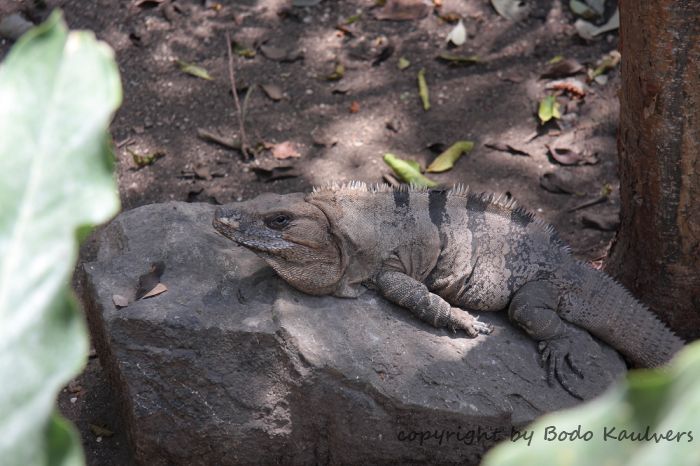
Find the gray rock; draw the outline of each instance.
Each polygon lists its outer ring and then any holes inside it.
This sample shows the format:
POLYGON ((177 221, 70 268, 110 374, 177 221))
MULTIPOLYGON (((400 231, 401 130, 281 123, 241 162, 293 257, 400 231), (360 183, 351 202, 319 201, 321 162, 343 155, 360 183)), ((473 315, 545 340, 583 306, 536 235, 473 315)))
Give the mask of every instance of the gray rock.
MULTIPOLYGON (((442 463, 476 464, 487 448, 544 412, 576 405, 577 401, 557 385, 549 388, 534 343, 500 312, 481 317, 496 327, 494 334, 473 339, 429 327, 369 290, 358 299, 307 296, 289 287, 260 259, 217 234, 211 226, 214 205, 169 203, 142 207, 122 214, 100 233, 96 261, 84 265, 84 302, 97 351, 115 388, 137 460, 143 464, 357 464, 442 463), (158 260, 166 265, 161 280, 168 291, 153 297, 134 301, 139 279, 158 260), (121 295, 131 304, 117 309, 112 296, 121 295)), ((576 356, 587 377, 575 382, 584 398, 596 396, 626 369, 616 352, 585 334, 585 345, 576 356)))

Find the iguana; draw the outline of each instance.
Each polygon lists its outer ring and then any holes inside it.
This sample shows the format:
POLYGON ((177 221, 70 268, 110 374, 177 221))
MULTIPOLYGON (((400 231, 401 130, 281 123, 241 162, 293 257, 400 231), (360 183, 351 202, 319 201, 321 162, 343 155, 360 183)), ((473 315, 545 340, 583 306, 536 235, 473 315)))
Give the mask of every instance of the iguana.
POLYGON ((464 330, 471 337, 492 332, 490 328, 467 311, 497 311, 507 308, 510 319, 537 340, 550 385, 555 377, 567 391, 578 397, 566 376, 566 365, 580 377, 584 376, 571 357, 571 336, 565 321, 579 326, 614 347, 635 366, 650 367, 666 364, 684 343, 614 279, 574 258, 553 228, 507 198, 472 193, 459 186, 447 191, 353 183, 316 188, 309 194, 263 194, 251 200, 219 207, 212 225, 226 237, 258 254, 288 283, 307 294, 357 297, 365 286, 378 290, 385 298, 405 308, 433 326, 464 330))

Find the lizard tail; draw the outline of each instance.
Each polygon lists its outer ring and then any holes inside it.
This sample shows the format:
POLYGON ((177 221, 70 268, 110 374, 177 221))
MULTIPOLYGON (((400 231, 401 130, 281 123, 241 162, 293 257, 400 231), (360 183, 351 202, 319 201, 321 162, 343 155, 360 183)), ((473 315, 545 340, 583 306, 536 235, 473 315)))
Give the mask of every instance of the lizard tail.
POLYGON ((581 262, 577 263, 578 279, 573 291, 566 293, 560 303, 560 314, 564 319, 584 328, 620 352, 636 367, 656 367, 666 363, 684 346, 684 341, 680 338, 643 304, 633 297, 630 292, 608 275, 581 262))

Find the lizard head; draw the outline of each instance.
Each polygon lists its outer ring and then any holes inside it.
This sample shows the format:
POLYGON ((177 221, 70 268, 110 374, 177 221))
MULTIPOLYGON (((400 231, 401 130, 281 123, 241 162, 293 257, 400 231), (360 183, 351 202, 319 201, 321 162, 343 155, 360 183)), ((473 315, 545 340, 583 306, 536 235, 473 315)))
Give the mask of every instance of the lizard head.
POLYGON ((302 194, 277 195, 273 194, 263 194, 251 200, 225 205, 216 210, 213 222, 214 228, 224 236, 251 250, 261 257, 286 281, 296 288, 306 293, 318 295, 333 293, 343 274, 340 250, 330 231, 330 223, 321 209, 305 201, 302 194))

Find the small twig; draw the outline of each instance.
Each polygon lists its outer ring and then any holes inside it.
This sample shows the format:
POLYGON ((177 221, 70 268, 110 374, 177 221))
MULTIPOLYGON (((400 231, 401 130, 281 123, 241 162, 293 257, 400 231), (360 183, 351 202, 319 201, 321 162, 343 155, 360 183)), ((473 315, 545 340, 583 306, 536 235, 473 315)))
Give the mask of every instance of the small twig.
POLYGON ((250 156, 248 150, 248 148, 244 125, 244 114, 241 108, 237 93, 234 68, 233 55, 230 36, 228 32, 225 33, 228 57, 228 64, 229 78, 234 101, 239 118, 240 138, 241 151, 245 161, 249 160, 250 156))
POLYGON ((593 200, 586 201, 574 207, 567 210, 567 212, 572 212, 595 205, 608 201, 609 197, 605 195, 601 195, 596 198, 592 199, 593 200))

